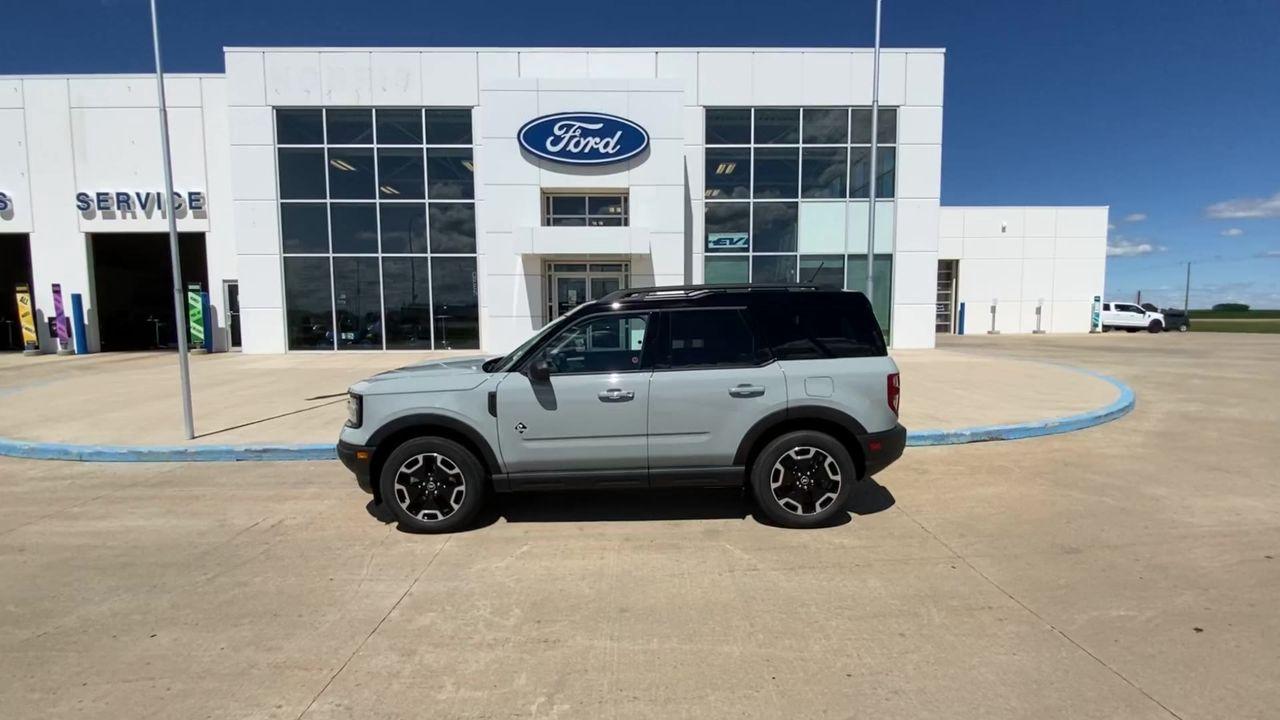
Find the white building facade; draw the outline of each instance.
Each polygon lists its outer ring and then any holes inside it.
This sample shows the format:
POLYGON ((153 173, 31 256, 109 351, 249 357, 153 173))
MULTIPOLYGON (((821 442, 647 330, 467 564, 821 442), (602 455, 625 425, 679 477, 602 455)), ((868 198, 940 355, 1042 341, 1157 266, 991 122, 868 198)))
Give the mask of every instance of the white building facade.
MULTIPOLYGON (((895 348, 932 347, 936 332, 977 331, 985 318, 973 304, 1002 298, 996 321, 1009 331, 1028 331, 1027 304, 1045 299, 1045 331, 1087 331, 1091 296, 1101 294, 1105 263, 1106 208, 940 208, 944 52, 937 49, 886 50, 882 53, 876 178, 870 178, 872 54, 863 49, 231 49, 225 53, 225 75, 173 76, 167 80, 184 281, 208 291, 214 348, 266 353, 309 350, 511 349, 547 320, 582 302, 624 287, 694 283, 797 282, 860 290, 866 286, 869 213, 875 212, 873 305, 895 348), (601 162, 575 165, 541 147, 567 146, 567 136, 532 139, 521 129, 550 114, 569 119, 585 156, 594 152, 601 162), (964 326, 955 319, 959 301, 968 301, 964 326)), ((0 77, 0 253, 9 276, 30 282, 40 317, 53 317, 52 283, 82 297, 90 350, 140 349, 172 342, 167 250, 154 80, 147 76, 0 77)), ((41 347, 52 350, 48 328, 41 324, 41 347)))

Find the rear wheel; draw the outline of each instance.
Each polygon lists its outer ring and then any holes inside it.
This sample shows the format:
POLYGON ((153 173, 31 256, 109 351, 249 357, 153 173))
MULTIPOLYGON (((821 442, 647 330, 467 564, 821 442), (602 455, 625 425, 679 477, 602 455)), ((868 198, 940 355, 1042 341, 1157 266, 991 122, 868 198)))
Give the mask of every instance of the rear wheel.
POLYGON ((844 512, 854 482, 858 480, 856 467, 847 450, 831 436, 817 431, 797 431, 782 435, 769 443, 757 456, 751 469, 750 483, 760 509, 770 520, 785 527, 810 528, 826 525, 839 514, 844 512))
POLYGON ((1183 333, 1188 332, 1189 328, 1187 324, 1184 323, 1179 325, 1178 330, 1178 331, 1183 333))
POLYGON ((416 532, 435 533, 449 532, 461 529, 469 524, 483 504, 485 475, 482 466, 471 452, 453 441, 438 437, 421 437, 408 440, 395 449, 382 466, 380 481, 383 501, 388 505, 403 529, 416 532))
POLYGON ((1163 324, 1158 320, 1152 320, 1148 326, 1148 331, 1151 333, 1161 333, 1163 330, 1163 324))

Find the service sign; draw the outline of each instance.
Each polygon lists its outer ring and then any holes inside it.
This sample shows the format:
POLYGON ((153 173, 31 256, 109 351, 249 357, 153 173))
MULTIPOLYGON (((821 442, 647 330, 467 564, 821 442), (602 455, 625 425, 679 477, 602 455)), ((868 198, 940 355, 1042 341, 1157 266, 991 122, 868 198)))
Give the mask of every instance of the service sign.
POLYGON ((520 128, 517 138, 523 148, 536 156, 561 163, 581 165, 603 165, 622 161, 637 156, 649 146, 649 135, 643 127, 629 120, 608 114, 584 112, 572 112, 543 116, 530 121, 520 128))

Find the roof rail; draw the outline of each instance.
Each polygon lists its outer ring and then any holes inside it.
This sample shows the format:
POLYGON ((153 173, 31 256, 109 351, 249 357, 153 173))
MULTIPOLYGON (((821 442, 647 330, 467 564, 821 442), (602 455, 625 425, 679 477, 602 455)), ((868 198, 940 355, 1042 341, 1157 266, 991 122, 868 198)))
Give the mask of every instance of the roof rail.
POLYGON ((609 302, 650 295, 663 294, 683 294, 687 296, 706 293, 732 291, 812 291, 821 289, 816 285, 804 284, 760 284, 728 284, 706 285, 662 286, 621 289, 600 298, 600 302, 609 302))

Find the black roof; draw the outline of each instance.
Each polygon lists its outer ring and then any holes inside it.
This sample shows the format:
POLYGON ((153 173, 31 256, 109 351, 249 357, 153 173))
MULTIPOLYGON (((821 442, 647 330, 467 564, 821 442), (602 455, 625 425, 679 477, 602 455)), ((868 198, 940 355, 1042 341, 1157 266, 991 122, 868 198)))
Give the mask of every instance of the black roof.
POLYGON ((823 289, 815 285, 785 284, 736 284, 732 285, 679 285, 631 288, 619 290, 575 308, 575 315, 586 315, 625 309, 715 306, 727 303, 742 304, 769 303, 771 296, 794 293, 809 296, 857 296, 862 297, 862 293, 839 290, 823 289))

